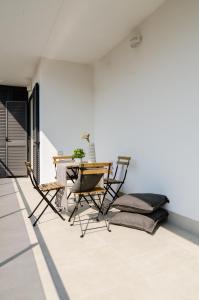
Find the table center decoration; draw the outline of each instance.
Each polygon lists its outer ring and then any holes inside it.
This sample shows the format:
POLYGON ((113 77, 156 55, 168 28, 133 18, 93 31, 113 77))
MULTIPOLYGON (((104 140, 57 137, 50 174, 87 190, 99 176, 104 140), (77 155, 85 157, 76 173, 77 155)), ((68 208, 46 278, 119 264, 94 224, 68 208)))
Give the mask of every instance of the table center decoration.
POLYGON ((75 149, 74 149, 73 153, 73 157, 76 163, 80 163, 82 162, 82 158, 83 158, 85 157, 85 153, 83 149, 81 148, 77 148, 75 149))

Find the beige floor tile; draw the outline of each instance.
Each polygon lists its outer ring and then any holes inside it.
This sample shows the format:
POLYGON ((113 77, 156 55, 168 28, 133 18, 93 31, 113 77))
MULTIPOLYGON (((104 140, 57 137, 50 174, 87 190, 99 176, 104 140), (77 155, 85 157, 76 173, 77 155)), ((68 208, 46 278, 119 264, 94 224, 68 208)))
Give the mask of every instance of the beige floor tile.
MULTIPOLYGON (((199 249, 198 245, 185 238, 174 228, 160 227, 158 231, 152 236, 140 231, 111 225, 111 234, 106 229, 90 231, 82 240, 80 237, 80 229, 78 225, 72 227, 67 221, 63 223, 49 208, 38 226, 41 235, 46 245, 50 258, 55 266, 56 270, 60 278, 55 280, 61 281, 71 300, 96 300, 101 299, 118 300, 122 299, 129 300, 199 300, 199 249)), ((27 179, 18 179, 27 201, 31 209, 35 206, 39 198, 27 179)), ((90 212, 88 210, 83 213, 85 216, 90 212)), ((25 218, 25 223, 30 222, 29 219, 25 218)), ((39 262, 39 258, 35 257, 35 260, 39 262)), ((101 221, 98 225, 104 225, 101 221)))

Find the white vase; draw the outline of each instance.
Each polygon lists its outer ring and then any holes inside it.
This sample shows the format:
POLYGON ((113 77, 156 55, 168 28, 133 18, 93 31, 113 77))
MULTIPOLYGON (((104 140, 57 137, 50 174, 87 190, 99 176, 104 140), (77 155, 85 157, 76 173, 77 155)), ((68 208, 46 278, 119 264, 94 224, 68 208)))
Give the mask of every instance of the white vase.
POLYGON ((88 154, 88 162, 93 163, 91 162, 96 162, 95 147, 94 143, 90 143, 89 145, 88 154))
POLYGON ((79 164, 82 163, 82 158, 74 158, 75 162, 75 163, 79 164))

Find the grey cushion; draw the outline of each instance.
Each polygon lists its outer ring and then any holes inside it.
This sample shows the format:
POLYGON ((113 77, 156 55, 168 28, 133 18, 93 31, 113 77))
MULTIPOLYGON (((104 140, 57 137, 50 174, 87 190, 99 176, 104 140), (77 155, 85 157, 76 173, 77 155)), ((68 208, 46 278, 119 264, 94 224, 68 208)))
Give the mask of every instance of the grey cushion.
POLYGON ((159 223, 167 219, 168 215, 168 213, 165 209, 161 208, 160 208, 155 211, 149 214, 141 214, 126 212, 119 212, 110 219, 110 223, 113 224, 128 227, 137 229, 145 231, 151 234, 154 232, 159 223))
POLYGON ((103 175, 103 174, 87 174, 85 175, 79 175, 77 180, 73 186, 72 187, 71 191, 72 193, 77 192, 87 192, 93 189, 99 182, 103 175))
POLYGON ((145 194, 131 194, 122 196, 116 199, 112 206, 122 211, 134 212, 141 213, 150 213, 154 211, 165 204, 165 203, 169 202, 168 198, 166 196, 157 194, 147 193, 143 193, 145 194))

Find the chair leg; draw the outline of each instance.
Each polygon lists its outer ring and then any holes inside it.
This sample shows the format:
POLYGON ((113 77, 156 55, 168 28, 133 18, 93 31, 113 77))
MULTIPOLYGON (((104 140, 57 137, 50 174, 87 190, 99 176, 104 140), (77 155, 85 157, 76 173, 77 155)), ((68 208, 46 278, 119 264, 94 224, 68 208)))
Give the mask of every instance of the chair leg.
POLYGON ((73 224, 72 222, 71 226, 73 226, 75 222, 76 214, 78 217, 79 223, 81 231, 81 233, 80 237, 82 238, 84 237, 88 227, 89 221, 87 222, 86 227, 84 230, 83 227, 82 223, 78 210, 78 205, 81 204, 81 200, 82 198, 86 199, 85 198, 84 196, 80 196, 77 203, 76 204, 76 205, 68 221, 70 222, 72 217, 73 217, 74 214, 73 224), (77 215, 76 213, 77 210, 77 215))
POLYGON ((114 194, 111 193, 110 189, 112 189, 110 185, 107 185, 106 188, 106 193, 108 193, 113 199, 115 195, 115 191, 113 189, 113 192, 114 194))
POLYGON ((124 183, 121 183, 118 188, 116 192, 115 191, 115 196, 113 200, 114 201, 120 196, 118 195, 121 188, 123 184, 124 183))
POLYGON ((80 216, 79 217, 79 213, 78 212, 78 217, 81 230, 81 234, 80 237, 83 238, 86 232, 87 227, 88 227, 88 222, 87 225, 86 229, 84 231, 83 229, 80 216))
POLYGON ((123 184, 124 183, 121 183, 118 188, 117 191, 114 191, 112 187, 110 186, 112 185, 107 185, 106 189, 106 193, 108 193, 112 198, 112 200, 107 209, 105 212, 105 214, 107 214, 111 206, 114 202, 119 196, 118 194, 123 184), (111 193, 110 191, 111 189, 111 193))
POLYGON ((93 196, 91 194, 89 195, 94 204, 98 210, 98 211, 102 213, 101 209, 101 205, 99 206, 96 202, 93 196))
POLYGON ((72 226, 73 226, 75 222, 76 216, 76 211, 78 211, 78 207, 76 207, 74 211, 74 215, 73 222, 69 225, 72 226))
POLYGON ((107 228, 108 232, 111 232, 110 226, 110 222, 106 220, 107 224, 108 222, 107 228))
MULTIPOLYGON (((72 182, 75 183, 75 181, 69 173, 67 173, 67 175, 72 182)), ((72 169, 70 170, 72 171, 74 176, 76 176, 77 175, 75 171, 72 169)))
MULTIPOLYGON (((100 208, 102 207, 102 203, 103 199, 102 202, 99 194, 97 194, 98 198, 97 201, 98 199, 99 204, 98 204, 100 208)), ((105 194, 106 194, 106 193, 105 192, 105 194)))
POLYGON ((113 189, 112 193, 109 189, 108 192, 109 194, 113 199, 115 195, 115 191, 113 189))
POLYGON ((47 197, 44 197, 44 198, 53 211, 57 214, 58 214, 60 218, 64 221, 65 221, 65 219, 59 212, 52 204, 53 203, 51 203, 54 198, 55 198, 57 194, 60 190, 59 188, 55 193, 50 201, 49 201, 47 197))
POLYGON ((77 204, 76 203, 75 207, 72 212, 68 220, 68 222, 70 222, 76 210, 76 208, 77 204))
POLYGON ((109 189, 110 189, 109 192, 110 190, 113 195, 112 197, 114 198, 116 194, 115 190, 110 186, 109 189))
POLYGON ((58 214, 60 218, 64 221, 65 219, 63 217, 56 209, 52 204, 53 203, 51 203, 59 191, 61 189, 58 189, 50 200, 45 196, 47 195, 44 195, 43 201, 44 199, 47 203, 46 207, 43 210, 39 216, 33 224, 33 226, 37 226, 36 225, 38 221, 41 217, 48 207, 49 205, 53 211, 57 214, 58 214))
POLYGON ((107 185, 106 189, 108 194, 113 198, 113 202, 114 201, 120 196, 118 194, 123 184, 123 181, 119 186, 116 192, 114 189, 110 186, 112 185, 107 185))
MULTIPOLYGON (((33 226, 36 226, 37 223, 48 207, 50 205, 47 204, 44 209, 43 209, 41 213, 38 217, 37 219, 36 217, 35 223, 34 221, 33 226)), ((51 198, 50 203, 52 200, 51 198)))
POLYGON ((90 205, 88 200, 87 200, 85 196, 83 196, 83 197, 85 201, 89 206, 90 207, 92 206, 90 205))
POLYGON ((97 222, 99 222, 99 218, 100 212, 104 218, 105 224, 106 227, 108 232, 111 232, 110 225, 109 221, 107 220, 105 215, 107 215, 108 211, 109 210, 106 210, 105 214, 102 210, 105 199, 105 195, 104 195, 100 208, 100 210, 99 210, 97 218, 96 217, 97 222))
MULTIPOLYGON (((83 238, 85 236, 86 232, 88 229, 89 219, 84 230, 82 223, 78 210, 78 205, 80 204, 81 198, 84 198, 84 196, 80 196, 72 213, 69 219, 69 222, 75 213, 75 216, 72 224, 70 225, 72 226, 74 225, 76 216, 76 212, 77 210, 77 215, 79 220, 80 230, 81 228, 81 233, 80 237, 83 238)), ((97 204, 94 198, 91 194, 89 195, 94 204, 98 210, 98 218, 100 213, 103 214, 102 210, 102 206, 105 198, 105 193, 102 200, 102 202, 100 198, 99 197, 100 202, 100 206, 97 204)), ((111 232, 108 220, 107 221, 105 217, 104 219, 105 225, 107 229, 108 232, 111 232)))
MULTIPOLYGON (((43 197, 41 200, 32 212, 28 217, 29 219, 31 217, 40 205, 44 199, 43 197)), ((49 192, 49 190, 45 195, 47 196, 49 192)))
POLYGON ((43 197, 41 200, 32 212, 28 217, 29 218, 31 218, 34 213, 37 209, 44 199, 43 197))
POLYGON ((68 200, 71 194, 71 191, 67 197, 67 201, 68 200))
POLYGON ((70 222, 76 210, 77 209, 82 197, 80 196, 75 206, 75 207, 72 212, 68 220, 68 222, 70 222))
MULTIPOLYGON (((78 205, 77 206, 77 213, 79 221, 81 232, 81 233, 80 237, 83 238, 84 237, 88 227, 89 219, 88 221, 85 229, 83 229, 82 223, 78 210, 78 205)), ((74 221, 75 223, 75 218, 74 221)), ((78 204, 80 203, 76 203, 78 204)), ((84 199, 84 196, 83 197, 84 199)), ((80 200, 81 202, 81 199, 80 200)))
POLYGON ((107 193, 107 191, 106 191, 103 196, 102 202, 100 199, 100 206, 98 212, 97 219, 96 217, 97 222, 99 222, 99 218, 100 212, 103 216, 104 214, 103 210, 103 206, 105 199, 105 197, 107 193))

